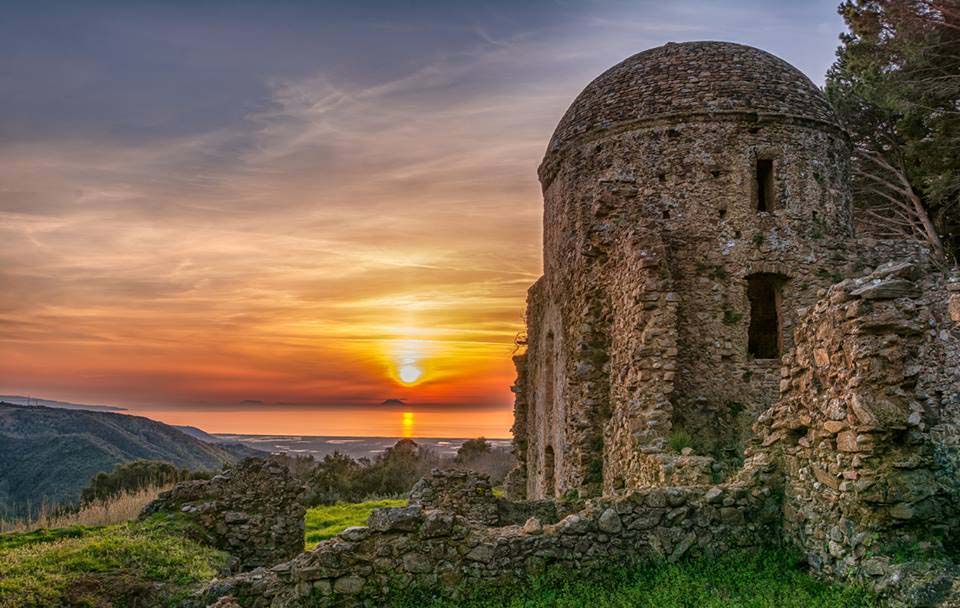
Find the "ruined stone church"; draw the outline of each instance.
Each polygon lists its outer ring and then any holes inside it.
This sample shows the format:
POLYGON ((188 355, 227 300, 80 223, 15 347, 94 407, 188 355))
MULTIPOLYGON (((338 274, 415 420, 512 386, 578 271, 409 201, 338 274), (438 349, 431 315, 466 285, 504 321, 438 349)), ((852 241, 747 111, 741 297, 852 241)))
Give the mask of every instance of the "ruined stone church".
MULTIPOLYGON (((850 142, 824 95, 804 74, 781 59, 759 49, 721 41, 669 44, 636 54, 600 75, 577 97, 556 128, 539 170, 544 199, 543 276, 528 290, 526 352, 516 357, 515 448, 521 465, 510 478, 512 494, 529 498, 612 495, 644 487, 706 484, 727 478, 741 466, 756 422, 791 385, 783 365, 791 363, 799 321, 832 285, 889 261, 909 257, 927 265, 926 252, 918 243, 857 239, 853 229, 849 183, 850 142)), ((939 400, 926 405, 933 419, 952 426, 957 418, 956 360, 948 358, 931 376, 944 381, 939 400)), ((916 378, 892 390, 906 411, 930 396, 914 394, 916 378)), ((947 296, 938 291, 930 324, 948 326, 947 296)), ((956 436, 939 445, 943 462, 956 462, 956 436)), ((948 332, 941 344, 955 357, 956 334, 948 332)))

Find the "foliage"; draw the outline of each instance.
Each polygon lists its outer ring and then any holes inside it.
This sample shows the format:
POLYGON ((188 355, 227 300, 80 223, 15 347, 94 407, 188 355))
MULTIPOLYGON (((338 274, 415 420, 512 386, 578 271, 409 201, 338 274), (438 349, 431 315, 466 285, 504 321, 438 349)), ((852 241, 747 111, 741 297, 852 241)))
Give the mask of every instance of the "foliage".
POLYGON ((422 448, 411 439, 402 439, 371 461, 366 459, 355 460, 339 452, 327 455, 306 476, 309 504, 333 504, 337 502, 356 502, 375 497, 399 496, 407 493, 418 480, 440 463, 439 458, 430 450, 422 448))
POLYGON ((89 503, 77 509, 69 509, 59 508, 51 510, 42 509, 35 517, 9 521, 0 519, 0 533, 38 531, 43 532, 47 529, 67 529, 78 527, 100 526, 124 522, 136 518, 143 508, 154 499, 164 488, 148 487, 137 492, 120 494, 105 500, 89 503))
POLYGON ((453 461, 456 466, 470 469, 488 475, 493 484, 501 484, 515 463, 514 457, 510 451, 494 447, 483 437, 466 441, 458 450, 457 455, 453 461))
POLYGON ((854 169, 855 205, 859 224, 880 237, 912 238, 927 242, 942 258, 951 252, 955 257, 960 239, 960 77, 960 7, 955 0, 847 0, 838 8, 850 31, 842 36, 836 62, 828 72, 826 92, 852 137, 855 148, 854 169))
POLYGON ((299 474, 306 482, 308 489, 307 503, 313 505, 343 502, 355 502, 376 498, 402 496, 409 492, 415 483, 433 468, 453 466, 465 467, 490 475, 494 484, 500 483, 514 463, 512 455, 506 450, 492 448, 487 440, 479 438, 465 442, 454 459, 444 460, 432 451, 424 448, 411 439, 402 439, 372 460, 364 459, 355 460, 344 454, 337 452, 328 455, 310 467, 303 467, 299 474))
POLYGON ((468 465, 479 460, 484 456, 490 453, 492 448, 489 442, 483 437, 478 437, 480 438, 467 440, 458 450, 455 459, 456 464, 468 465))
POLYGON ((225 564, 228 555, 201 545, 189 539, 188 524, 172 516, 155 516, 147 520, 97 528, 74 527, 50 532, 41 531, 0 536, 0 608, 23 608, 47 606, 132 606, 175 605, 193 590, 193 586, 209 579, 225 564))
POLYGON ((466 590, 467 599, 458 601, 430 600, 427 594, 407 593, 395 605, 405 608, 572 608, 586 606, 593 608, 690 608, 865 608, 879 605, 877 600, 862 588, 831 586, 818 581, 798 568, 798 559, 779 549, 767 549, 754 552, 733 553, 718 557, 693 559, 674 564, 663 563, 628 567, 617 567, 587 576, 573 578, 567 569, 554 569, 521 585, 466 590))
POLYGON ((387 499, 360 503, 339 503, 334 505, 313 507, 307 511, 305 519, 305 527, 306 549, 310 550, 319 542, 334 536, 348 527, 365 525, 368 517, 376 508, 399 507, 407 506, 406 499, 387 499))
POLYGON ((81 501, 86 504, 95 501, 104 501, 122 494, 135 493, 143 489, 167 486, 188 479, 209 478, 210 473, 198 472, 191 473, 188 469, 180 469, 167 462, 151 460, 137 460, 132 462, 120 464, 109 473, 103 472, 97 473, 91 480, 87 487, 81 491, 81 501))
POLYGON ((738 312, 734 310, 728 306, 724 306, 723 311, 722 322, 727 325, 737 325, 743 318, 743 313, 738 312))
POLYGON ((669 439, 669 445, 674 452, 680 453, 684 448, 691 447, 693 440, 692 436, 686 431, 682 429, 678 429, 673 431, 669 439))

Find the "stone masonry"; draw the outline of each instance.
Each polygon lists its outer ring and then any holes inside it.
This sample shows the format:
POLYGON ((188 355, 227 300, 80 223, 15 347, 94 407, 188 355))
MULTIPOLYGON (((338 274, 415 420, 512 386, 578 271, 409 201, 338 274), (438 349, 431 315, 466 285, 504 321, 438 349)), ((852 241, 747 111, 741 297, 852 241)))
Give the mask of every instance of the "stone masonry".
POLYGON ((244 607, 345 606, 388 606, 392 597, 409 589, 423 589, 454 598, 485 585, 517 583, 551 565, 584 571, 626 559, 679 559, 691 551, 710 553, 762 545, 775 535, 779 520, 777 500, 771 491, 739 485, 692 488, 652 488, 619 498, 590 500, 580 511, 554 523, 544 523, 532 516, 522 525, 489 527, 443 511, 414 506, 378 510, 371 515, 367 526, 350 528, 289 562, 213 582, 196 600, 201 606, 228 596, 244 607))
MULTIPOLYGON (((916 262, 886 263, 865 277, 833 285, 797 327, 797 349, 783 360, 780 402, 759 418, 755 443, 747 453, 776 454, 785 482, 784 533, 805 551, 812 566, 823 574, 862 577, 881 590, 905 578, 893 561, 894 554, 908 552, 916 559, 940 563, 956 549, 960 532, 960 478, 958 474, 957 420, 960 415, 957 356, 960 337, 947 318, 948 293, 938 275, 924 275, 916 262)), ((947 589, 956 573, 944 564, 942 575, 929 577, 909 593, 935 599, 938 586, 947 589)))
POLYGON ((301 483, 289 473, 288 468, 274 461, 249 458, 209 479, 181 482, 145 507, 141 517, 164 511, 179 513, 193 521, 206 535, 205 540, 215 547, 226 551, 236 558, 235 570, 247 570, 288 560, 304 550, 304 521, 305 509, 301 501, 304 491, 301 483))

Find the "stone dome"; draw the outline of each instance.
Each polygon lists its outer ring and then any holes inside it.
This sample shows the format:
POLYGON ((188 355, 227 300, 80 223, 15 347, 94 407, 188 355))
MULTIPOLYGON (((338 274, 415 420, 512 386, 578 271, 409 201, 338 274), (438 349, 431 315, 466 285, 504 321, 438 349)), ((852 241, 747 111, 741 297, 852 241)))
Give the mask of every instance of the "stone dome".
POLYGON ((776 56, 757 48, 728 42, 696 42, 671 43, 635 54, 600 75, 581 92, 560 121, 548 146, 547 158, 563 149, 572 140, 607 129, 656 119, 680 122, 686 117, 743 113, 813 121, 836 127, 840 124, 833 110, 821 92, 802 72, 776 56))

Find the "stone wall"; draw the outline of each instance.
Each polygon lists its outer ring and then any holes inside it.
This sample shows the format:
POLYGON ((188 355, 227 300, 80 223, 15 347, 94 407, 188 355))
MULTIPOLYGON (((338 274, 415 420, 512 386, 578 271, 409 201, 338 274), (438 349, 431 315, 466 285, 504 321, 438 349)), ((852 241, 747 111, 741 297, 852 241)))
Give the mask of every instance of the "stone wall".
POLYGON ((182 514, 198 525, 205 534, 205 540, 215 547, 226 551, 236 558, 235 569, 244 570, 271 565, 290 559, 303 551, 305 510, 301 500, 304 491, 300 482, 292 476, 286 466, 276 462, 249 458, 209 479, 181 482, 145 507, 141 517, 159 512, 168 511, 182 514))
MULTIPOLYGON (((765 454, 765 459, 778 458, 785 479, 784 526, 786 535, 805 551, 813 568, 826 575, 858 577, 880 589, 905 584, 903 566, 894 562, 908 560, 937 564, 957 549, 960 478, 957 474, 960 404, 960 332, 948 322, 948 294, 942 274, 923 273, 920 261, 885 264, 864 278, 844 281, 830 288, 797 327, 795 352, 783 359, 780 402, 761 416, 755 428, 758 436, 748 455, 765 454)), ((938 575, 921 580, 919 586, 943 586, 947 579, 938 575)))
POLYGON ((488 476, 464 470, 451 470, 433 469, 430 474, 417 482, 410 493, 410 504, 424 508, 442 510, 462 517, 476 523, 488 525, 498 525, 500 520, 497 507, 497 497, 494 496, 491 483, 488 476))
POLYGON ((527 501, 517 501, 495 496, 488 475, 472 471, 453 469, 433 469, 430 474, 420 480, 410 492, 410 504, 419 506, 426 510, 441 510, 461 517, 470 522, 493 527, 524 524, 532 516, 543 523, 555 523, 564 516, 575 513, 582 507, 582 502, 550 499, 527 501))
POLYGON ((717 553, 736 548, 760 546, 776 537, 780 519, 775 496, 768 490, 753 489, 742 484, 716 487, 648 489, 620 499, 590 500, 583 510, 551 525, 530 517, 522 526, 484 527, 451 513, 414 506, 374 511, 366 526, 351 528, 294 559, 270 568, 215 581, 197 599, 197 605, 205 605, 225 596, 232 596, 240 606, 277 608, 302 605, 327 606, 387 605, 391 595, 414 587, 452 598, 483 585, 515 583, 554 564, 572 570, 587 570, 625 560, 676 559, 693 552, 717 553))

